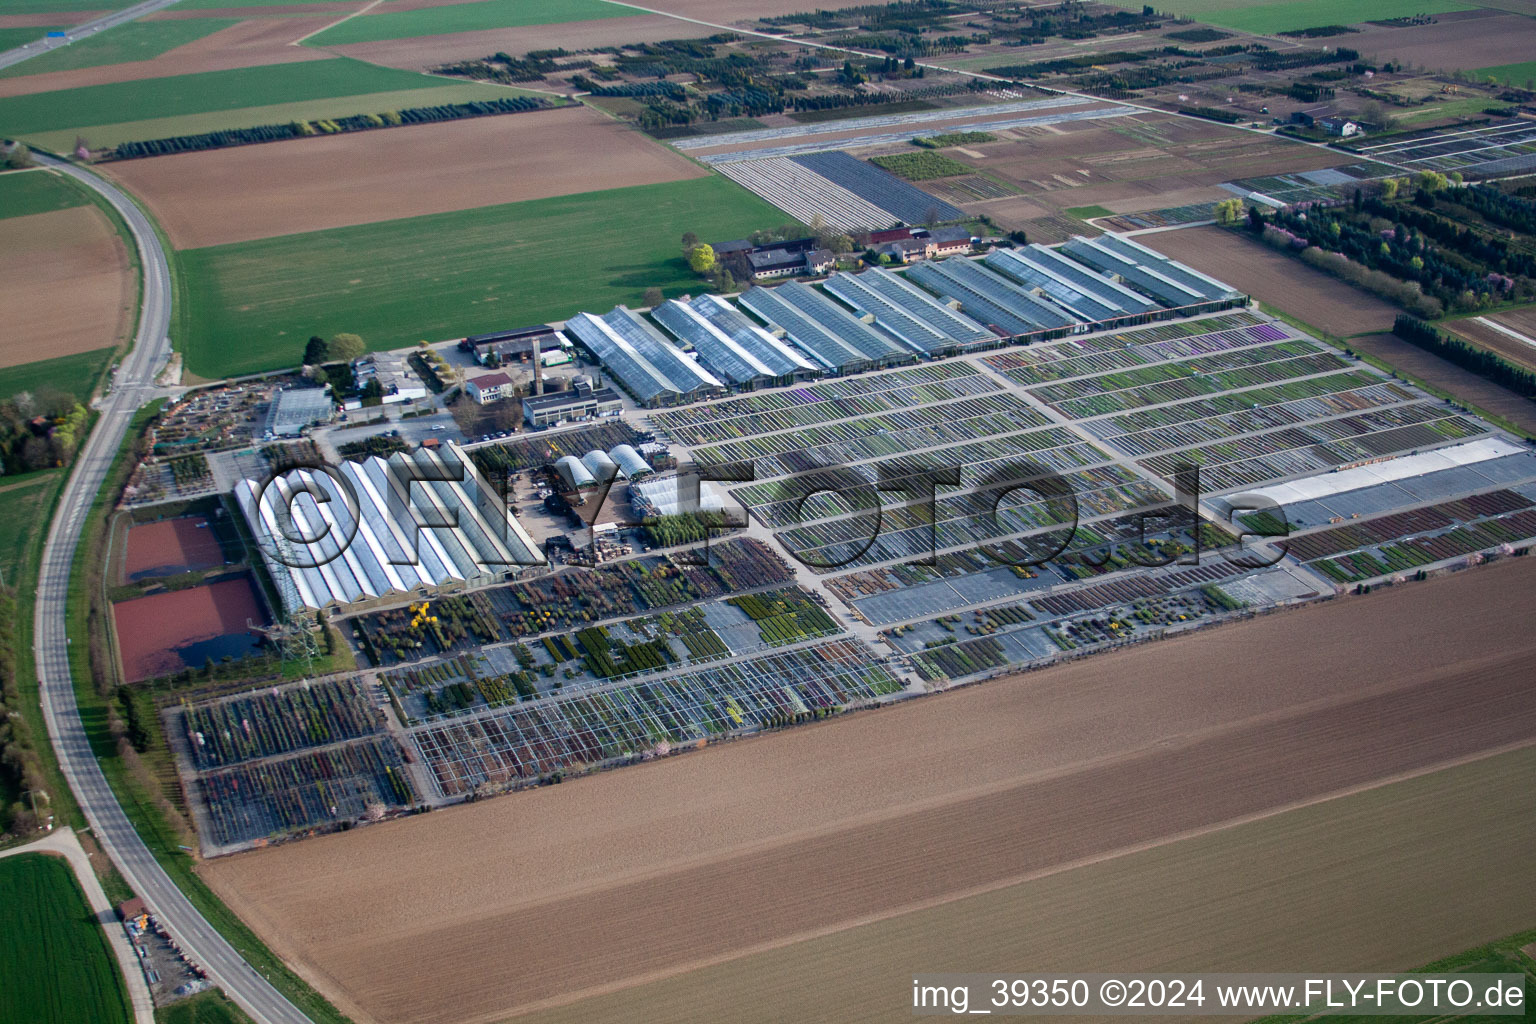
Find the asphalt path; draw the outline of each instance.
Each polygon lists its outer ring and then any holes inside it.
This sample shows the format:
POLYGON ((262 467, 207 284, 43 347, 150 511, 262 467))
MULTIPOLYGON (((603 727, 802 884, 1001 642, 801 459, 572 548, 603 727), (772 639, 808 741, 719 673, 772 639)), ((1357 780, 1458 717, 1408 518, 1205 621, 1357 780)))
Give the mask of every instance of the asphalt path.
POLYGON ((91 749, 78 709, 68 656, 73 638, 67 635, 66 608, 70 572, 85 520, 138 407, 163 393, 154 387, 154 377, 170 355, 169 329, 172 289, 168 259, 150 222, 136 204, 120 190, 88 170, 39 154, 37 160, 70 176, 103 196, 121 214, 133 237, 142 268, 143 290, 140 319, 132 350, 123 360, 108 394, 99 406, 100 417, 80 452, 57 507, 43 552, 35 604, 34 646, 43 710, 51 742, 64 776, 96 836, 126 880, 186 952, 257 1024, 302 1024, 309 1019, 248 964, 188 900, 150 852, 117 801, 91 749))
POLYGON ((145 1, 85 23, 64 29, 64 35, 57 37, 42 36, 37 41, 0 53, 0 70, 9 67, 39 55, 90 37, 103 30, 112 28, 173 5, 180 0, 143 0, 145 1))

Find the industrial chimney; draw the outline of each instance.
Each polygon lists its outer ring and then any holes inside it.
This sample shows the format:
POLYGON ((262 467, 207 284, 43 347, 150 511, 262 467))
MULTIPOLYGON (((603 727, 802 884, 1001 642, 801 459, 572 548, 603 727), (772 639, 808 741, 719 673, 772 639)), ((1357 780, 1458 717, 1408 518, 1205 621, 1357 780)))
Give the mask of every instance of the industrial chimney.
POLYGON ((543 394, 542 381, 542 367, 539 338, 537 334, 532 339, 532 348, 531 355, 533 366, 533 396, 539 396, 543 394))

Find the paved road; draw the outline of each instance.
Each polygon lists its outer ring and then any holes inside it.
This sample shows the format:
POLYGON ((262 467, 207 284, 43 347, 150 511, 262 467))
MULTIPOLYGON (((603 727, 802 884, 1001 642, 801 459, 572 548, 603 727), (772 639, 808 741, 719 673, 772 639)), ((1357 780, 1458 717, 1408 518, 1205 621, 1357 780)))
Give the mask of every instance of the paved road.
POLYGON ((6 68, 36 56, 90 37, 99 32, 134 20, 140 17, 171 6, 180 0, 146 0, 140 3, 89 22, 67 28, 63 37, 40 37, 37 41, 0 53, 0 69, 6 68))
POLYGON ((129 224, 143 269, 144 291, 139 325, 132 352, 123 360, 111 390, 101 405, 99 420, 82 449, 62 495, 44 549, 36 598, 35 652, 45 720, 60 766, 92 829, 132 889, 140 895, 181 946, 258 1024, 305 1024, 309 1019, 258 974, 188 901, 150 853, 120 807, 91 750, 78 711, 68 658, 65 611, 70 570, 86 516, 138 407, 159 393, 152 381, 168 357, 171 284, 168 260, 147 218, 125 194, 88 170, 39 155, 39 160, 80 181, 106 198, 129 224))
POLYGON ((129 939, 92 868, 89 859, 72 829, 60 827, 42 839, 1 852, 0 858, 30 853, 61 856, 68 862, 86 898, 88 906, 104 930, 109 945, 117 959, 126 984, 135 1024, 154 1024, 154 1010, 152 998, 142 965, 129 939))

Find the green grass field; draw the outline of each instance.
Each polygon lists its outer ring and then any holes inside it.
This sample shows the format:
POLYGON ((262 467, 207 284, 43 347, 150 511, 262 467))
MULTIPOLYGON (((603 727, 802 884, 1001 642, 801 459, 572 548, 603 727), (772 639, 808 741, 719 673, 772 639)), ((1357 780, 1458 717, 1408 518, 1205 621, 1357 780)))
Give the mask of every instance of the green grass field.
MULTIPOLYGON (((1472 9, 1477 4, 1451 0, 1351 0, 1343 6, 1335 0, 1282 0, 1278 2, 1256 2, 1252 0, 1173 0, 1156 6, 1159 11, 1191 18, 1208 24, 1261 34, 1269 34, 1340 23, 1355 24, 1368 21, 1472 9)), ((1117 6, 1139 9, 1141 5, 1130 0, 1112 0, 1117 6)))
POLYGON ((82 402, 89 395, 112 355, 114 349, 106 348, 101 350, 34 362, 0 369, 0 400, 5 400, 22 391, 36 391, 46 388, 69 392, 82 402))
POLYGON ((605 312, 617 303, 639 304, 646 287, 657 286, 673 294, 700 286, 679 256, 679 238, 690 229, 705 239, 734 238, 787 221, 785 214, 721 176, 595 192, 185 251, 177 259, 185 302, 180 308, 174 336, 190 371, 207 379, 294 365, 309 335, 358 332, 372 348, 382 349, 568 317, 579 311, 605 312))
MULTIPOLYGON (((39 40, 49 31, 63 28, 65 26, 46 26, 40 27, 0 28, 0 51, 16 48, 39 40)), ((27 60, 22 66, 31 62, 27 60)))
MULTIPOLYGON (((346 58, 333 59, 184 75, 86 87, 0 99, 0 136, 31 136, 45 132, 86 128, 120 123, 304 101, 453 86, 453 81, 377 66, 346 58)), ((358 108, 365 111, 375 105, 369 101, 358 108)))
POLYGON ((1100 205, 1067 208, 1065 212, 1070 216, 1085 221, 1095 218, 1113 216, 1114 212, 1100 205))
POLYGON ((250 1018, 216 988, 155 1011, 155 1024, 249 1024, 250 1018))
POLYGON ((46 525, 53 496, 62 479, 62 470, 50 469, 15 477, 0 478, 0 580, 7 586, 14 585, 18 578, 29 543, 46 525))
POLYGON ((1530 84, 1536 84, 1536 61, 1528 61, 1520 63, 1492 66, 1478 69, 1471 74, 1481 78, 1493 79, 1504 85, 1526 87, 1530 84))
POLYGON ((30 170, 0 174, 0 219, 53 211, 86 204, 89 200, 86 194, 68 179, 51 171, 30 170))
POLYGON ((130 1015, 121 979, 101 929, 91 915, 83 894, 64 860, 46 855, 21 855, 0 860, 0 1020, 38 1024, 127 1024, 130 1015))
POLYGON ((51 51, 0 71, 0 77, 14 77, 80 68, 147 60, 236 23, 235 19, 205 18, 195 19, 130 22, 51 51))
POLYGON ((85 128, 36 133, 27 136, 28 141, 46 150, 61 152, 72 149, 77 136, 83 135, 94 148, 105 148, 127 141, 139 141, 218 130, 367 113, 381 113, 423 106, 501 98, 526 92, 499 86, 455 82, 445 79, 426 79, 427 87, 363 95, 325 98, 280 104, 123 122, 85 128))
MULTIPOLYGON (((6 0, 3 8, 4 14, 29 14, 115 11, 131 6, 136 0, 6 0)), ((71 24, 79 23, 99 15, 93 13, 87 16, 83 15, 61 19, 71 24)))
POLYGON ((526 0, 476 0, 471 2, 404 11, 389 10, 387 3, 367 14, 352 18, 306 40, 306 45, 327 46, 502 28, 507 28, 641 15, 645 12, 605 0, 543 0, 533 5, 526 0))

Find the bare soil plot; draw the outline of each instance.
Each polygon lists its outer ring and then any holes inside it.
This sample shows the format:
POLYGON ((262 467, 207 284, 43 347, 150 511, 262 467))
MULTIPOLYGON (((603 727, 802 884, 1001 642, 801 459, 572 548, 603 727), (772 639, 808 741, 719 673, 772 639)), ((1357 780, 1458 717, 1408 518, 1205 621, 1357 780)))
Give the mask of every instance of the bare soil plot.
MULTIPOLYGON (((349 1013, 378 1021, 488 1021, 527 1008, 630 985, 1019 881, 1037 873, 1141 845, 1536 736, 1536 704, 1521 698, 1536 652, 1525 609, 1536 596, 1536 564, 1520 558, 1454 577, 1314 606, 818 726, 363 830, 213 861, 200 869, 222 897, 280 953, 349 1013)), ((990 928, 1020 929, 1018 917, 971 919, 983 947, 990 928)))
POLYGON ((1419 966, 1528 927, 1522 910, 1536 900, 1531 848, 1536 842, 1536 797, 1527 781, 1536 770, 1536 750, 1526 748, 1196 837, 807 940, 517 1018, 521 1024, 614 1024, 663 1019, 676 1024, 744 1024, 762 1019, 761 1007, 772 1006, 777 1020, 887 1023, 911 1016, 910 993, 894 981, 915 970, 970 972, 982 964, 1029 964, 1030 970, 1146 972, 1280 970, 1401 970, 1419 966))
POLYGON ((331 58, 326 51, 288 45, 297 39, 334 21, 336 14, 299 18, 248 19, 163 54, 152 60, 51 72, 0 80, 0 98, 104 84, 331 58))
POLYGON ((332 52, 382 65, 412 70, 422 70, 461 60, 480 58, 498 52, 519 55, 530 51, 563 48, 573 51, 636 42, 651 42, 680 38, 692 38, 708 32, 704 27, 662 15, 640 14, 636 16, 447 34, 424 37, 339 45, 327 48, 332 52))
POLYGON ((1344 44, 1374 58, 1399 60, 1430 69, 1447 71, 1479 68, 1525 61, 1536 51, 1536 19, 1519 14, 1483 9, 1437 14, 1433 24, 1401 27, 1365 25, 1344 44))
MULTIPOLYGON (((1536 368, 1536 344, 1528 343, 1502 332, 1489 323, 1483 322, 1483 318, 1474 317, 1452 321, 1445 325, 1456 334, 1515 363, 1531 368, 1536 368)), ((1500 324, 1536 342, 1536 327, 1507 319, 1507 313, 1485 318, 1496 324, 1500 324)))
POLYGON ((79 207, 0 220, 0 308, 6 311, 6 329, 0 333, 0 365, 5 367, 115 346, 129 330, 135 305, 136 282, 125 245, 102 213, 93 206, 79 207))
POLYGON ((708 171, 630 128, 581 105, 552 110, 116 162, 101 167, 151 206, 177 248, 193 248, 598 190, 700 177, 708 171))
POLYGON ((1309 266, 1236 233, 1214 227, 1199 227, 1140 235, 1137 240, 1173 258, 1186 263, 1335 336, 1345 337, 1359 333, 1390 330, 1400 309, 1309 266))
POLYGON ((1381 333, 1349 339, 1349 344, 1358 350, 1384 360, 1404 374, 1424 381, 1444 391, 1510 422, 1532 435, 1536 435, 1536 404, 1475 374, 1454 365, 1389 333, 1381 333))

